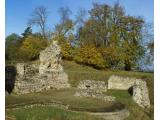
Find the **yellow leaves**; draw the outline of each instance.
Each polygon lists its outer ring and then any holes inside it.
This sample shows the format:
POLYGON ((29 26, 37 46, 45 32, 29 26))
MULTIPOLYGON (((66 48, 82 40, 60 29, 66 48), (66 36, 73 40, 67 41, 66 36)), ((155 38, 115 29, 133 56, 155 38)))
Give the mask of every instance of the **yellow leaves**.
POLYGON ((89 46, 84 46, 78 49, 78 51, 74 58, 75 61, 81 63, 94 66, 95 67, 100 68, 104 68, 105 66, 105 61, 104 61, 102 56, 101 54, 97 49, 97 48, 91 45, 89 46))
POLYGON ((25 38, 23 42, 21 47, 20 48, 20 54, 21 58, 25 59, 30 60, 34 59, 38 57, 40 51, 44 49, 47 45, 47 41, 42 38, 43 37, 33 36, 27 36, 29 37, 25 38))

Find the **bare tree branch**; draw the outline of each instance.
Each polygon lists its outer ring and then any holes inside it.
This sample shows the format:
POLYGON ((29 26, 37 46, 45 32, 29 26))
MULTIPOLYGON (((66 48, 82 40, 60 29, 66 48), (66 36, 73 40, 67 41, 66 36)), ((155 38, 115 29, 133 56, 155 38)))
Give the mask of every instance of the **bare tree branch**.
POLYGON ((45 38, 46 34, 46 25, 48 14, 48 13, 47 9, 43 6, 38 6, 40 7, 36 7, 33 12, 30 19, 28 20, 28 24, 29 26, 36 25, 40 27, 42 34, 45 38))

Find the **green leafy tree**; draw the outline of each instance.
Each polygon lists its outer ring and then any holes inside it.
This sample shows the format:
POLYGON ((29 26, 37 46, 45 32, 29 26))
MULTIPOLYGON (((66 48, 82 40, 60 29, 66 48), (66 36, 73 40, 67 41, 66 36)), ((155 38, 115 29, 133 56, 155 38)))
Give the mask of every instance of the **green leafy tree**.
POLYGON ((20 36, 14 33, 12 33, 12 34, 7 36, 5 42, 5 56, 6 60, 8 60, 12 61, 18 59, 19 55, 18 56, 19 51, 19 47, 21 46, 22 41, 20 36))
POLYGON ((122 45, 123 55, 123 59, 125 66, 124 65, 125 70, 131 70, 131 67, 136 65, 136 64, 140 58, 144 55, 144 48, 141 43, 143 39, 142 32, 142 28, 144 23, 143 19, 130 16, 125 16, 123 20, 122 19, 121 29, 120 36, 121 34, 122 45))
POLYGON ((148 48, 150 52, 151 55, 154 56, 154 42, 153 41, 148 44, 148 48))
POLYGON ((24 31, 24 33, 22 33, 23 37, 24 38, 29 37, 27 36, 32 35, 32 31, 31 27, 27 27, 24 31))
POLYGON ((131 68, 135 66, 140 58, 143 57, 144 53, 144 46, 141 44, 143 40, 142 29, 144 24, 144 20, 142 18, 138 17, 134 17, 125 15, 125 12, 123 8, 117 3, 112 7, 106 4, 101 4, 93 3, 93 8, 89 11, 90 15, 89 19, 86 21, 84 25, 79 32, 80 38, 79 36, 80 46, 88 45, 92 45, 99 49, 105 60, 107 65, 105 66, 112 68, 124 67, 125 70, 131 70, 131 68))

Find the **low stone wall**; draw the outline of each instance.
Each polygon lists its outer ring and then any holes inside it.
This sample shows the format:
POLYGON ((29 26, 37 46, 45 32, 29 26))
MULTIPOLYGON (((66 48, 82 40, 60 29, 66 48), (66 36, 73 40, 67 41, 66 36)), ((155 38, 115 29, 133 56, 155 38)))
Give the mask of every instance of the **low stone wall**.
POLYGON ((78 88, 77 93, 76 91, 75 96, 80 97, 90 97, 100 99, 106 101, 115 101, 115 97, 103 95, 105 94, 102 93, 107 91, 107 84, 103 81, 87 80, 82 80, 84 81, 80 81, 80 82, 77 88, 78 88))
POLYGON ((113 76, 110 77, 108 81, 108 89, 126 90, 129 90, 127 89, 132 88, 133 93, 132 97, 133 99, 140 107, 145 108, 150 108, 150 101, 149 97, 148 88, 146 82, 144 80, 140 79, 126 77, 122 77, 113 75, 113 76))
POLYGON ((108 89, 113 89, 117 90, 115 89, 122 90, 127 90, 132 86, 134 85, 137 80, 140 80, 138 79, 128 77, 124 77, 113 75, 109 78, 108 83, 108 89))
POLYGON ((108 91, 107 90, 107 84, 103 81, 88 80, 87 80, 83 80, 82 82, 81 80, 78 86, 78 89, 89 90, 90 90, 97 92, 101 92, 99 93, 104 92, 108 91))
POLYGON ((78 90, 75 94, 75 96, 80 97, 90 97, 103 100, 106 101, 115 101, 115 97, 111 96, 103 95, 105 94, 101 93, 89 90, 78 90))

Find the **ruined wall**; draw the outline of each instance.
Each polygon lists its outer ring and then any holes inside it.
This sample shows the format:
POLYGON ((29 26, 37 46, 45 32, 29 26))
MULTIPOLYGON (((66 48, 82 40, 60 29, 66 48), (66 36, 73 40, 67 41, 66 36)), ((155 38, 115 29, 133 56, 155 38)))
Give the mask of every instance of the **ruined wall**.
POLYGON ((14 90, 15 93, 20 94, 33 92, 37 92, 50 89, 54 89, 69 88, 70 86, 70 84, 68 82, 68 76, 63 70, 63 68, 60 63, 61 63, 61 59, 60 48, 55 41, 52 44, 40 53, 40 64, 36 63, 21 63, 17 64, 17 73, 15 85, 14 90))
POLYGON ((150 108, 150 103, 148 89, 145 81, 136 81, 135 85, 133 87, 133 100, 140 106, 144 108, 150 108))
POLYGON ((100 92, 106 92, 107 90, 107 84, 103 81, 88 80, 87 80, 83 80, 82 82, 81 80, 78 86, 78 89, 85 89, 83 90, 89 89, 93 91, 100 92))
POLYGON ((113 75, 113 76, 110 77, 108 81, 108 89, 126 90, 127 90, 132 87, 133 94, 132 97, 135 102, 140 106, 143 108, 149 108, 150 106, 150 102, 148 89, 147 85, 145 81, 141 79, 132 78, 128 77, 122 77, 113 75))
POLYGON ((107 92, 107 84, 103 81, 87 80, 82 80, 84 81, 80 81, 80 82, 77 88, 78 88, 77 93, 76 91, 75 96, 82 97, 90 97, 100 99, 106 101, 114 101, 115 99, 115 97, 109 96, 104 95, 103 92, 107 92))
POLYGON ((132 86, 133 86, 136 80, 138 80, 138 79, 126 77, 122 77, 114 75, 113 75, 109 78, 108 83, 108 89, 114 89, 123 90, 127 90, 132 86))

